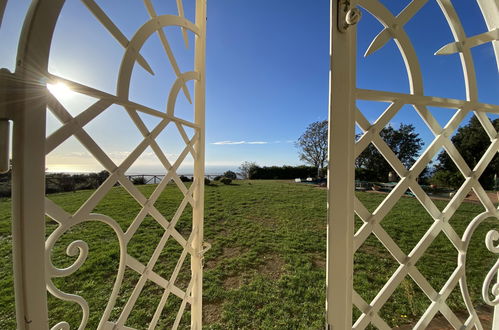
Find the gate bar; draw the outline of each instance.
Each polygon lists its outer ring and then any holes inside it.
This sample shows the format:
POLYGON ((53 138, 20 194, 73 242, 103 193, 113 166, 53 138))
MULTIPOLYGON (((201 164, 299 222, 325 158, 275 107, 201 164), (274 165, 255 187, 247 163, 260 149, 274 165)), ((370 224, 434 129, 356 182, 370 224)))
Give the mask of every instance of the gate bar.
POLYGON ((348 28, 343 32, 339 31, 338 17, 339 7, 349 3, 342 0, 331 0, 330 84, 329 120, 328 189, 327 261, 326 282, 327 291, 326 304, 326 320, 328 329, 343 330, 352 328, 353 253, 354 219, 354 167, 355 121, 354 117, 355 101, 355 62, 356 50, 355 39, 356 31, 355 27, 348 28))
POLYGON ((192 247, 195 252, 191 257, 191 267, 193 286, 192 285, 191 329, 196 330, 201 330, 202 326, 202 294, 203 272, 203 240, 204 232, 203 228, 204 216, 204 189, 205 167, 205 87, 206 83, 205 74, 206 36, 206 0, 196 0, 196 25, 201 33, 195 37, 195 70, 198 74, 199 79, 195 80, 194 85, 194 90, 195 122, 198 126, 199 139, 194 147, 196 155, 194 161, 194 183, 195 187, 193 193, 194 204, 193 211, 193 234, 192 247))
MULTIPOLYGON (((499 28, 499 4, 497 1, 485 0, 477 0, 478 3, 485 20, 487 27, 489 31, 499 28)), ((492 330, 499 330, 499 305, 494 306, 493 323, 492 330)), ((496 40, 492 42, 495 54, 496 62, 498 70, 499 72, 499 41, 496 40)), ((499 272, 497 275, 498 283, 499 285, 499 272)))
POLYGON ((12 208, 12 237, 17 328, 22 330, 27 329, 48 329, 49 324, 48 319, 46 282, 45 275, 45 210, 44 206, 45 192, 45 156, 46 86, 43 79, 48 69, 48 60, 52 36, 59 13, 65 0, 38 0, 33 1, 26 17, 20 40, 15 73, 2 83, 8 87, 1 96, 3 107, 7 107, 13 123, 12 208))

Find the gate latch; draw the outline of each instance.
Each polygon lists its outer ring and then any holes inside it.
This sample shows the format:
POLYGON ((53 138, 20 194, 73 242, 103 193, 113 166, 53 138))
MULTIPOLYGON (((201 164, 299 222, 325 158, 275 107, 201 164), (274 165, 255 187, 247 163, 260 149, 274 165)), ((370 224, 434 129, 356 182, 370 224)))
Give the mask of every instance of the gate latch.
POLYGON ((351 8, 350 0, 338 0, 338 17, 337 15, 338 23, 338 30, 344 34, 350 26, 355 25, 360 21, 362 15, 361 10, 355 7, 351 8))

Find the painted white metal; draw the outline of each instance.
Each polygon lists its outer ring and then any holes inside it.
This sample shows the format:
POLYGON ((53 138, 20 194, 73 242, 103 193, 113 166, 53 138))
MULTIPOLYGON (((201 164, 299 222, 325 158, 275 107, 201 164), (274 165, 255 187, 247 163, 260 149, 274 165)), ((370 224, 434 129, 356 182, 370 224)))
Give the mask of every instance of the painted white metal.
MULTIPOLYGON (((491 0, 477 0, 481 10, 489 31, 493 31, 499 29, 499 2, 491 0)), ((494 48, 497 66, 499 72, 499 38, 497 37, 492 43, 494 48)))
MULTIPOLYGON (((200 74, 198 78, 195 82, 195 122, 199 129, 198 143, 195 146, 195 153, 197 160, 194 166, 194 185, 193 230, 193 238, 191 247, 194 252, 191 256, 191 267, 193 275, 192 284, 192 293, 191 328, 195 330, 201 330, 202 326, 202 281, 203 275, 202 271, 203 265, 203 240, 204 232, 203 228, 204 210, 204 201, 205 147, 205 91, 206 81, 205 76, 206 32, 206 0, 196 0, 196 24, 199 28, 200 33, 196 36, 195 43, 196 50, 195 59, 195 71, 200 74)), ((179 5, 179 12, 183 8, 179 5)))
MULTIPOLYGON (((18 329, 48 329, 48 321, 45 282, 44 252, 45 236, 44 202, 45 184, 44 180, 45 162, 44 148, 45 130, 45 86, 39 83, 47 70, 48 59, 52 35, 57 17, 64 2, 59 0, 53 1, 39 0, 32 3, 21 35, 15 73, 10 76, 6 73, 2 75, 2 87, 9 86, 9 90, 17 93, 2 91, 1 104, 4 109, 2 116, 6 114, 14 122, 13 129, 12 207, 12 233, 17 325, 18 329)), ((3 14, 5 2, 0 5, 3 14)))
POLYGON ((351 327, 352 321, 353 252, 354 215, 353 211, 354 191, 354 179, 355 103, 354 91, 355 87, 356 30, 355 26, 340 30, 338 26, 343 26, 342 22, 338 22, 343 16, 337 13, 352 8, 340 8, 346 4, 342 1, 333 1, 331 3, 331 37, 330 54, 331 58, 330 81, 329 126, 329 152, 328 159, 333 160, 329 162, 328 173, 328 214, 327 237, 327 266, 326 285, 327 289, 326 310, 326 323, 333 329, 346 329, 351 327))
MULTIPOLYGON (((486 113, 497 113, 499 105, 480 103, 473 60, 470 48, 489 42, 497 43, 497 24, 499 17, 496 1, 478 0, 488 24, 489 30, 476 36, 467 37, 451 1, 447 0, 437 0, 455 39, 442 47, 435 55, 443 55, 459 52, 465 81, 466 99, 462 100, 442 98, 425 95, 421 70, 417 55, 409 37, 403 27, 427 4, 428 0, 414 0, 396 17, 378 0, 360 0, 359 4, 385 27, 374 39, 364 55, 368 56, 381 48, 390 40, 394 40, 405 63, 410 89, 409 94, 357 89, 355 99, 387 102, 391 104, 372 125, 357 108, 355 112, 355 120, 364 133, 355 146, 355 158, 372 142, 401 179, 397 185, 379 206, 371 214, 356 197, 354 207, 355 212, 364 223, 354 236, 354 252, 362 245, 370 234, 374 234, 400 265, 372 302, 363 301, 362 293, 353 292, 353 303, 363 313, 353 324, 353 329, 364 329, 370 324, 382 329, 390 328, 378 313, 405 277, 410 276, 432 302, 415 327, 423 330, 439 311, 455 329, 483 328, 471 301, 466 282, 466 252, 474 231, 483 220, 490 217, 499 218, 499 213, 479 183, 478 179, 499 149, 498 134, 486 113), (378 134, 404 105, 412 105, 435 136, 434 140, 410 169, 406 169, 378 134), (424 236, 409 254, 405 254, 383 228, 382 221, 407 189, 411 190, 434 221, 424 236), (465 182, 453 197, 442 213, 415 180, 426 166, 443 146, 465 178, 465 182), (451 241, 458 252, 458 264, 452 275, 439 291, 432 287, 415 265, 440 232, 451 241), (469 167, 451 141, 450 136, 472 110, 491 140, 491 145, 474 168, 469 167), (452 227, 452 217, 466 196, 473 189, 486 211, 473 220, 461 238, 452 227), (445 300, 459 283, 469 315, 468 320, 461 321, 447 305, 445 300), (433 106, 456 109, 456 113, 443 128, 428 110, 427 106, 433 106)), ((494 284, 499 267, 499 261, 488 274, 483 287, 483 300, 492 305, 499 305, 499 285, 494 284), (489 292, 496 298, 489 300, 489 292)), ((487 237, 487 246, 492 253, 499 252, 494 244, 499 238, 498 231, 491 231, 487 237)), ((499 319, 496 315, 494 329, 499 328, 499 319)), ((346 42, 337 47, 348 48, 350 44, 346 42)))
MULTIPOLYGON (((173 294, 183 300, 172 328, 178 327, 187 304, 191 304, 193 329, 202 329, 202 259, 206 249, 203 243, 204 143, 206 16, 206 0, 196 2, 196 23, 184 18, 182 0, 177 1, 179 16, 157 15, 150 1, 144 0, 151 18, 140 27, 129 41, 94 0, 82 0, 89 10, 120 44, 125 50, 118 76, 117 93, 113 95, 49 73, 47 67, 52 33, 65 0, 34 0, 26 20, 19 48, 17 69, 15 75, 2 71, 1 86, 8 86, 0 91, 0 115, 2 133, 6 119, 14 120, 13 175, 13 235, 17 317, 19 329, 48 329, 47 290, 57 298, 79 304, 83 313, 79 329, 87 328, 89 305, 82 296, 62 291, 54 285, 53 278, 70 276, 84 264, 88 254, 88 247, 84 237, 69 244, 66 253, 78 258, 71 266, 61 269, 52 264, 51 254, 54 246, 61 236, 75 226, 88 221, 99 221, 109 226, 114 232, 120 248, 119 268, 111 294, 99 324, 98 329, 130 329, 125 324, 147 280, 151 281, 164 290, 159 306, 150 306, 155 312, 148 329, 156 327, 169 295, 173 294), (110 174, 107 179, 74 214, 69 214, 58 205, 44 196, 45 156, 73 135, 110 174), (136 62, 152 75, 154 73, 144 57, 139 53, 146 40, 157 32, 177 78, 171 87, 166 111, 154 109, 130 101, 128 96, 133 67, 136 62), (83 128, 113 104, 122 106, 143 136, 143 140, 118 167, 83 128), (108 216, 91 212, 117 182, 143 207, 129 226, 124 232, 118 223, 108 216), (152 149, 167 172, 150 197, 146 198, 124 174, 148 147, 152 149), (144 265, 127 253, 127 245, 148 214, 164 228, 164 233, 148 263, 144 265), (168 26, 180 28, 188 46, 187 33, 194 33, 195 39, 193 72, 181 72, 163 31, 168 26), (95 97, 97 101, 75 117, 40 82, 54 83, 63 82, 74 92, 95 97), (167 280, 152 270, 169 238, 176 241, 183 247, 183 251, 171 276, 167 280), (186 146, 172 165, 155 140, 169 125, 176 127, 186 146), (173 181, 185 196, 172 219, 166 219, 154 205, 168 184, 173 181), (140 278, 117 320, 109 320, 127 267, 140 274, 140 278), (194 79, 195 106, 195 123, 175 116, 175 103, 181 88, 186 98, 191 101, 186 83, 194 79), (193 208, 193 229, 190 237, 183 237, 174 227, 188 204, 193 208), (194 182, 188 189, 176 172, 189 153, 195 161, 194 182), (185 292, 174 284, 187 256, 191 256, 191 281, 185 292), (47 107, 63 125, 46 138, 45 133, 45 112, 47 107), (56 221, 58 226, 45 241, 44 214, 56 221), (146 126, 137 112, 157 117, 161 121, 150 131, 146 126), (187 135, 185 126, 195 131, 191 138, 187 135), (7 90, 21 90, 21 93, 1 93, 7 90)), ((52 329, 69 329, 68 322, 60 321, 52 329)), ((2 15, 6 2, 1 1, 0 10, 2 15)))
MULTIPOLYGON (((492 44, 494 48, 497 67, 499 73, 499 35, 497 34, 499 29, 499 3, 496 1, 481 0, 477 0, 480 7, 486 23, 488 28, 491 33, 495 30, 495 38, 492 44)), ((494 308, 493 330, 499 330, 499 304, 497 302, 494 308)), ((499 271, 497 275, 496 291, 494 292, 495 296, 499 296, 499 271)))
MULTIPOLYGON (((191 328, 202 329, 202 258, 206 250, 203 239, 205 103, 206 0, 196 0, 196 23, 185 19, 182 1, 177 0, 178 16, 158 16, 150 0, 144 0, 150 18, 129 41, 94 0, 82 0, 93 14, 126 51, 120 69, 116 96, 51 74, 47 70, 51 36, 64 0, 36 0, 33 4, 25 24, 20 44, 17 69, 13 75, 2 73, 2 85, 15 84, 22 92, 14 95, 0 94, 1 105, 12 104, 12 109, 0 108, 0 118, 14 120, 13 171, 13 231, 17 318, 19 329, 48 329, 45 285, 55 297, 80 304, 83 316, 79 329, 85 329, 90 308, 82 297, 60 291, 52 282, 52 278, 70 276, 84 263, 89 249, 82 239, 68 245, 67 254, 79 257, 71 266, 60 270, 51 263, 50 254, 55 243, 68 229, 87 221, 100 221, 113 229, 120 246, 120 264, 110 299, 99 323, 99 329, 130 329, 125 324, 147 279, 165 290, 148 329, 155 328, 168 298, 172 294, 183 300, 173 327, 177 328, 187 304, 191 304, 191 328), (75 136, 111 175, 75 214, 70 214, 48 199, 44 199, 44 157, 71 136, 75 136), (130 101, 128 97, 132 69, 136 62, 151 74, 152 70, 140 51, 145 41, 156 32, 159 36, 177 78, 170 91, 166 112, 150 108, 130 101), (113 104, 122 105, 145 138, 118 167, 82 127, 107 109, 113 104), (124 232, 111 217, 91 212, 97 204, 118 181, 143 208, 124 232), (147 147, 151 147, 168 172, 148 199, 123 175, 147 147), (127 253, 127 245, 147 215, 151 215, 166 231, 146 266, 127 253), (196 34, 194 72, 181 73, 162 27, 166 26, 179 26, 188 47, 187 31, 196 34), (98 101, 74 118, 39 82, 44 79, 49 82, 64 81, 73 91, 95 97, 98 101), (176 240, 184 249, 170 278, 163 278, 152 270, 168 238, 176 240), (169 125, 175 125, 187 146, 172 165, 154 139, 169 125), (172 180, 185 196, 172 219, 167 219, 153 206, 161 193, 172 180), (109 320, 127 266, 141 275, 118 320, 109 320), (180 91, 192 101, 185 83, 194 79, 195 120, 190 122, 175 116, 175 101, 180 91), (188 189, 175 172, 189 153, 195 159, 194 182, 188 189), (187 204, 193 206, 193 232, 186 239, 174 228, 187 204), (192 280, 185 291, 174 285, 181 266, 189 255, 191 260, 192 280), (46 106, 63 123, 62 127, 45 139, 45 110, 46 106), (60 225, 44 243, 44 212, 60 225), (155 129, 149 130, 138 115, 140 111, 161 119, 155 129), (194 129, 195 135, 189 139, 183 126, 194 129)), ((490 31, 467 38, 450 0, 437 0, 456 39, 441 47, 437 54, 460 53, 466 85, 466 101, 424 95, 422 75, 416 52, 403 27, 429 0, 414 0, 396 17, 377 0, 359 0, 358 3, 385 25, 366 52, 367 57, 394 39, 404 59, 410 86, 410 94, 355 89, 356 28, 350 26, 357 21, 355 13, 345 11, 346 26, 338 21, 338 5, 355 7, 356 1, 332 0, 331 5, 331 44, 329 157, 336 160, 330 164, 328 208, 327 324, 334 329, 346 329, 352 327, 352 303, 363 313, 352 328, 361 329, 371 324, 381 329, 390 328, 378 313, 404 278, 410 275, 432 302, 415 327, 419 329, 427 326, 438 311, 456 328, 482 328, 469 296, 465 276, 467 246, 475 230, 486 217, 499 217, 498 212, 477 180, 499 149, 498 135, 485 112, 499 113, 499 105, 479 103, 471 48, 492 41, 497 54, 499 14, 496 1, 478 0, 490 31), (379 132, 404 105, 412 105, 435 135, 435 140, 410 169, 406 169, 380 137, 379 132), (377 209, 370 213, 354 195, 354 158, 372 142, 401 178, 400 182, 377 209), (399 263, 398 269, 371 302, 366 302, 359 293, 352 291, 353 255, 372 232, 399 263), (407 188, 411 190, 435 222, 407 256, 383 229, 382 219, 392 209, 407 188), (441 147, 445 149, 467 180, 441 213, 415 180, 441 147), (458 265, 443 288, 435 290, 419 271, 415 265, 439 233, 444 233, 458 250, 458 265), (474 111, 491 140, 491 145, 477 165, 471 170, 448 138, 470 111, 474 111), (461 238, 454 230, 449 220, 472 188, 487 211, 474 219, 461 238), (355 99, 383 101, 392 103, 372 126, 355 106, 355 99), (459 283, 470 317, 462 323, 444 301, 459 283), (448 107, 459 110, 445 127, 441 127, 428 110, 428 106, 448 107), (353 211, 365 222, 354 236, 353 211), (354 144, 354 122, 366 133, 354 144)), ((499 286, 495 284, 499 263, 487 275, 483 288, 483 299, 496 307, 494 329, 499 328, 499 286), (489 289, 495 298, 490 300, 489 289)), ((499 253, 494 243, 499 237, 497 230, 487 234, 487 246, 492 253, 499 253)), ((53 329, 66 328, 68 324, 61 320, 53 329)), ((2 0, 0 4, 0 19, 7 3, 2 0)))

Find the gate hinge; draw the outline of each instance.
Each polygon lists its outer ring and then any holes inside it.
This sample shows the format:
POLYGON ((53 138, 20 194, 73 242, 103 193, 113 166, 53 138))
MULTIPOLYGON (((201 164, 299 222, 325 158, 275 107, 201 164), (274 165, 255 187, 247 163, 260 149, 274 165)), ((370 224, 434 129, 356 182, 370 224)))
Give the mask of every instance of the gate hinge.
POLYGON ((343 33, 347 31, 350 26, 355 25, 360 21, 362 14, 360 10, 356 7, 352 7, 350 0, 338 0, 338 7, 337 5, 338 11, 337 19, 338 25, 338 30, 343 33))

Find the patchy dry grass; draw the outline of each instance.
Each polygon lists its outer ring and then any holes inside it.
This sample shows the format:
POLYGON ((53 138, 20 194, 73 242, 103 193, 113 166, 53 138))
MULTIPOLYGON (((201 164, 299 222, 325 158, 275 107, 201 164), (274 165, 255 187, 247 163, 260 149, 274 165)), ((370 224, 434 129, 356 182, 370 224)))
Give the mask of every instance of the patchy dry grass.
MULTIPOLYGON (((312 186, 270 181, 242 181, 235 185, 206 186, 205 237, 214 246, 205 257, 204 296, 204 321, 206 329, 263 329, 272 328, 295 329, 324 329, 326 225, 326 191, 312 186)), ((74 259, 66 256, 64 250, 71 240, 84 238, 90 245, 89 257, 83 267, 66 281, 59 280, 55 283, 65 291, 83 295, 89 302, 91 310, 89 328, 95 328, 110 293, 118 262, 118 246, 113 232, 103 224, 89 223, 77 227, 63 237, 54 252, 54 263, 59 266, 69 265, 74 259)), ((368 302, 372 300, 397 268, 398 264, 375 236, 371 234, 355 255, 354 289, 368 302)), ((433 222, 415 199, 403 198, 382 222, 382 226, 405 253, 409 253, 433 222)), ((15 329, 11 255, 10 218, 10 200, 0 200, 0 329, 15 329)), ((430 302, 413 281, 407 277, 381 310, 381 314, 392 327, 417 321, 430 302)), ((457 253, 448 239, 442 232, 415 266, 438 292, 456 265, 457 253)), ((493 227, 493 221, 486 221, 475 233, 468 256, 468 273, 469 285, 475 302, 479 305, 479 292, 482 281, 496 257, 487 251, 483 243, 486 232, 493 227)), ((116 187, 93 211, 111 216, 125 229, 141 208, 122 188, 116 187)), ((130 255, 146 263, 164 230, 148 216, 130 243, 130 255)), ((152 316, 163 292, 155 284, 148 282, 127 322, 128 326, 145 329, 152 316)), ((51 325, 66 319, 74 329, 80 321, 81 314, 78 306, 49 298, 51 325)), ((181 249, 173 240, 169 240, 154 270, 167 278, 172 272, 181 249)), ((182 197, 175 185, 170 185, 155 204, 168 220, 172 217, 182 197)), ((450 222, 460 236, 472 218, 483 210, 479 205, 466 203, 461 206, 450 222)), ((93 191, 80 191, 73 193, 49 195, 70 213, 75 211, 93 191)), ((137 274, 129 270, 112 317, 116 319, 130 295, 138 278, 137 274)), ((164 329, 171 326, 181 301, 171 295, 158 327, 164 329)), ((373 211, 386 196, 360 192, 358 196, 368 210, 373 211)), ((187 236, 191 229, 190 225, 191 209, 187 208, 177 226, 179 232, 187 236)), ((456 312, 465 310, 457 288, 448 299, 449 306, 456 312)), ((183 273, 175 283, 184 289, 188 282, 189 260, 183 264, 183 273)), ((139 187, 147 197, 155 186, 146 185, 139 187)), ((182 320, 182 327, 188 327, 188 311, 182 320)), ((55 228, 55 224, 47 219, 48 233, 55 228)), ((436 201, 438 208, 443 209, 446 201, 436 201)), ((357 218, 356 228, 362 225, 357 218)), ((360 313, 354 308, 354 316, 360 313)))

